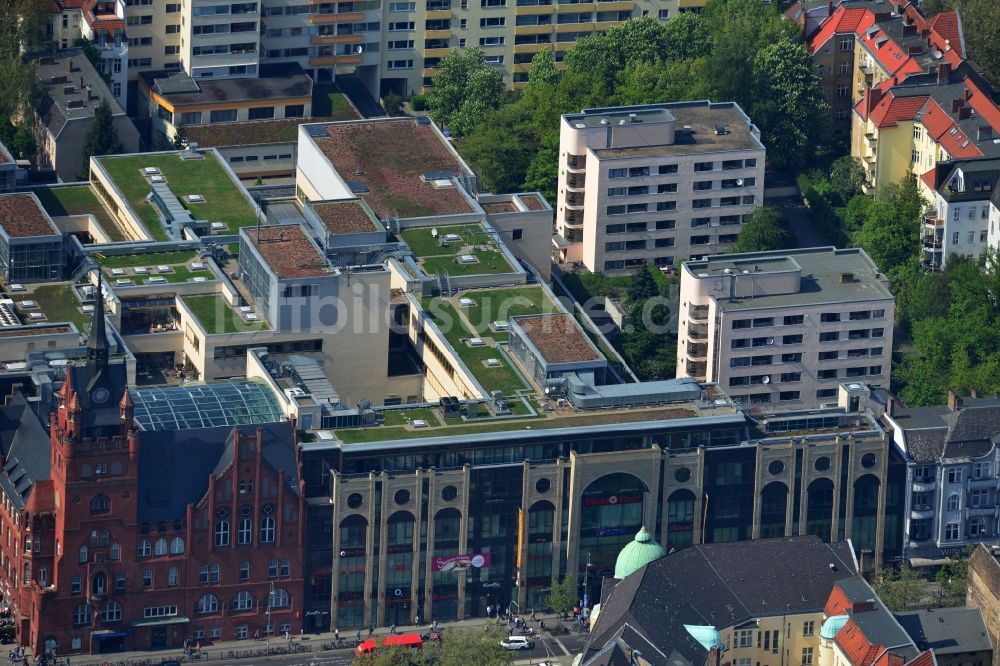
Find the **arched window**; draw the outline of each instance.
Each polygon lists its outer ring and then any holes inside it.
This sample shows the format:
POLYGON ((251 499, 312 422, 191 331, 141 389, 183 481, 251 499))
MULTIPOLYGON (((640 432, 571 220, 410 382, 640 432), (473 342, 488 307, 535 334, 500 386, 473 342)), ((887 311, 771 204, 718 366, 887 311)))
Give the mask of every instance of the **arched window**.
POLYGON ((265 516, 261 523, 261 528, 260 541, 263 543, 273 543, 275 540, 275 519, 271 516, 265 516))
POLYGON ((168 546, 166 538, 160 538, 155 542, 154 549, 154 556, 163 556, 167 555, 168 551, 168 546))
POLYGON ((97 572, 93 579, 93 593, 99 595, 105 594, 107 589, 107 578, 105 572, 97 572))
POLYGON ((230 542, 230 526, 228 521, 225 520, 221 520, 216 523, 215 530, 215 546, 228 546, 230 542))
POLYGON ((146 539, 142 539, 139 543, 137 549, 137 555, 140 557, 150 557, 152 550, 150 541, 146 539))
POLYGON ((237 593, 233 598, 231 607, 234 612, 239 612, 253 610, 254 606, 254 598, 249 592, 244 590, 237 593))
POLYGON ((79 561, 81 564, 88 562, 88 547, 85 545, 81 545, 79 549, 79 561))
POLYGON ((179 537, 172 538, 170 545, 170 552, 172 555, 183 554, 185 551, 185 546, 183 538, 179 537))
POLYGON ((73 624, 76 626, 82 626, 92 624, 92 612, 91 607, 87 604, 80 604, 75 609, 73 613, 73 624))
POLYGON ((960 494, 954 493, 949 496, 947 502, 947 510, 952 511, 956 511, 960 509, 960 494))
POLYGON ((109 531, 105 529, 96 529, 91 531, 89 539, 89 544, 91 548, 106 547, 109 545, 110 537, 109 531))
POLYGON ((122 607, 120 603, 114 600, 108 600, 102 612, 101 622, 106 624, 120 622, 122 618, 122 607))
POLYGON ((39 587, 48 587, 47 567, 43 566, 37 567, 37 574, 36 576, 39 587))
POLYGON ((239 521, 238 527, 237 542, 239 544, 250 544, 252 539, 252 521, 248 518, 244 518, 239 521))
POLYGON ((288 592, 284 588, 276 587, 270 594, 270 608, 287 608, 290 604, 290 598, 288 592))
POLYGON ((205 594, 197 601, 196 612, 199 614, 217 613, 219 609, 219 602, 217 596, 210 594, 205 594))
POLYGON ((92 498, 90 505, 90 510, 91 514, 101 514, 110 512, 111 508, 111 501, 109 497, 103 494, 99 494, 92 498))

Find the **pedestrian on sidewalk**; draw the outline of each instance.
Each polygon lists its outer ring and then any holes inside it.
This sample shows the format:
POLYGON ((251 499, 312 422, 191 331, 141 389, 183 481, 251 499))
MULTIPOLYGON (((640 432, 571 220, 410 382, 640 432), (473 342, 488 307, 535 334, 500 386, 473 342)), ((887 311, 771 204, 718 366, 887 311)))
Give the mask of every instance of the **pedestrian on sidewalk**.
POLYGON ((254 639, 255 641, 259 641, 259 629, 256 629, 254 633, 254 639))
POLYGON ((370 638, 374 636, 374 627, 371 623, 368 628, 368 637, 370 638))
POLYGON ((358 629, 357 632, 356 639, 358 643, 360 643, 362 639, 362 636, 361 629, 358 629))
POLYGON ((395 623, 393 623, 390 628, 390 634, 394 636, 397 632, 397 628, 395 623))
POLYGON ((339 627, 337 627, 334 632, 335 636, 334 637, 335 641, 339 642, 340 640, 339 627))

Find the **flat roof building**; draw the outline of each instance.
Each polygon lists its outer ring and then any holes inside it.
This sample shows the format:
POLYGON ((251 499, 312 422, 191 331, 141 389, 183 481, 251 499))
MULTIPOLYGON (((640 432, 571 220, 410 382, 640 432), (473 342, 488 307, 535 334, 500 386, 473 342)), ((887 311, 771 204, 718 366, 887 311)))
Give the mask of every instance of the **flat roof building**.
POLYGON ((717 253, 736 241, 744 222, 763 199, 765 149, 760 140, 760 132, 737 104, 702 101, 637 106, 588 109, 561 117, 558 198, 554 244, 560 262, 584 264, 591 272, 633 271, 648 261, 666 268, 688 258, 717 253))
POLYGON ((61 279, 66 260, 62 233, 58 230, 36 196, 30 193, 0 195, 0 269, 6 283, 55 281, 61 279))
POLYGON ((747 406, 775 403, 792 408, 812 407, 836 401, 839 383, 855 381, 888 388, 893 334, 894 299, 886 279, 863 250, 824 248, 714 256, 685 263, 681 275, 677 375, 719 382, 736 401, 747 406))

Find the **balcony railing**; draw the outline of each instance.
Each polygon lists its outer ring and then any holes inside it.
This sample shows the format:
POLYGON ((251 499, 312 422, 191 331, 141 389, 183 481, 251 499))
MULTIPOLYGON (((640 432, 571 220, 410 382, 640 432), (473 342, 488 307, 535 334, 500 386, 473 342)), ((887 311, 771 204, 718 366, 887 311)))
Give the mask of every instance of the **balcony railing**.
POLYGON ((686 360, 685 365, 686 371, 689 376, 698 377, 702 377, 706 375, 707 365, 704 361, 698 361, 686 360))
POLYGON ((695 324, 693 323, 688 325, 688 337, 695 340, 706 340, 708 336, 708 326, 704 324, 695 324))
POLYGON ((572 154, 567 157, 567 164, 570 169, 582 169, 586 168, 586 155, 572 155, 572 154))
POLYGON ((695 359, 707 357, 707 343, 699 343, 687 342, 687 353, 688 357, 695 359))
POLYGON ((583 215, 581 211, 567 210, 564 216, 564 220, 567 224, 578 225, 583 224, 583 215))
POLYGON ((689 305, 688 314, 693 319, 704 320, 708 318, 709 310, 708 305, 689 305))

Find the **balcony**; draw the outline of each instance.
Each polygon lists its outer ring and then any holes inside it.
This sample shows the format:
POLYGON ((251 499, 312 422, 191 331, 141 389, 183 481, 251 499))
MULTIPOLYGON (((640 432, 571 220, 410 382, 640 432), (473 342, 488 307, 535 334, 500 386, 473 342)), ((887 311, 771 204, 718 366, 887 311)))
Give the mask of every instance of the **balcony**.
POLYGON ((925 249, 933 249, 940 250, 942 247, 942 240, 938 238, 932 237, 924 237, 922 240, 922 244, 925 249))
POLYGON ((451 9, 440 9, 432 11, 428 10, 426 13, 426 20, 450 20, 453 16, 451 9))
POLYGON ((583 176, 576 174, 568 174, 566 181, 566 185, 567 189, 578 190, 583 190, 585 186, 585 179, 583 176))
POLYGON ((312 25, 323 25, 341 23, 346 23, 361 22, 364 18, 363 12, 345 12, 343 13, 317 14, 311 14, 309 17, 309 23, 312 25))
POLYGON ((363 35, 359 34, 347 34, 345 35, 322 35, 311 37, 310 42, 311 45, 328 45, 346 43, 361 43, 363 40, 363 35))
POLYGON ((537 24, 535 25, 519 25, 515 27, 515 35, 526 35, 549 34, 551 33, 553 28, 552 24, 537 24))
POLYGON ((691 304, 688 308, 688 314, 690 318, 698 320, 707 320, 709 313, 709 307, 706 305, 697 305, 691 304))
POLYGON ((450 29, 430 30, 426 30, 424 35, 425 39, 450 39, 452 36, 452 32, 450 29))
POLYGON ((913 479, 912 489, 914 493, 926 493, 933 492, 935 488, 935 480, 932 478, 926 478, 922 479, 913 479))
POLYGON ((514 44, 514 54, 523 53, 537 53, 543 50, 552 48, 552 44, 548 42, 544 42, 540 43, 514 44))
POLYGON ((437 58, 442 58, 448 54, 452 50, 447 47, 445 48, 426 48, 422 51, 424 56, 430 58, 432 57, 437 58))
POLYGON ((924 216, 924 226, 927 227, 937 229, 943 229, 944 225, 944 220, 940 218, 935 214, 924 216))
POLYGON ((341 64, 360 64, 363 56, 354 54, 348 55, 335 55, 315 56, 310 58, 309 63, 313 66, 325 66, 341 64))
POLYGON ((582 208, 584 204, 584 197, 582 193, 576 192, 569 192, 566 197, 566 203, 567 207, 582 208))
POLYGON ((708 328, 707 324, 696 324, 692 323, 688 325, 688 338, 695 340, 707 340, 708 334, 708 328))
POLYGON ((991 505, 970 506, 966 509, 968 517, 992 517, 996 515, 998 511, 998 507, 991 505))
POLYGON ((582 211, 574 210, 568 210, 565 212, 564 219, 565 223, 572 225, 578 226, 583 224, 583 215, 582 211))
POLYGON ((598 11, 630 11, 635 9, 636 3, 632 0, 627 0, 623 1, 619 0, 606 1, 602 0, 598 0, 598 11))
POLYGON ((567 168, 574 170, 584 170, 586 167, 586 155, 575 155, 571 154, 567 156, 567 168))
POLYGON ((913 507, 911 511, 911 520, 928 520, 932 518, 934 514, 934 510, 927 506, 922 506, 918 507, 913 507))
POLYGON ((685 360, 685 368, 688 375, 694 377, 703 377, 706 375, 707 367, 707 363, 703 361, 699 361, 685 360))
POLYGON ((687 356, 691 359, 703 359, 707 357, 707 343, 699 343, 687 342, 686 348, 687 356))
POLYGON ((535 5, 533 6, 517 6, 515 12, 517 16, 540 15, 550 15, 555 9, 550 5, 535 5))

